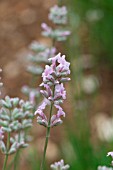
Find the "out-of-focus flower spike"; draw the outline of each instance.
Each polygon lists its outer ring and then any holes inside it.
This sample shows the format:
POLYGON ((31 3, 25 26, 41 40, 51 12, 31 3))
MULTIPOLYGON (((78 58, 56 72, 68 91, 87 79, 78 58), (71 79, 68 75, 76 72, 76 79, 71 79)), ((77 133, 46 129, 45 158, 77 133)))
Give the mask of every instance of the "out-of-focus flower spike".
POLYGON ((34 41, 30 44, 29 48, 35 52, 39 52, 44 51, 47 47, 43 44, 39 43, 41 42, 34 41))
POLYGON ((66 30, 61 28, 53 29, 46 24, 47 23, 42 23, 41 28, 42 26, 43 32, 42 30, 42 35, 46 37, 49 37, 57 41, 65 41, 71 33, 69 30, 66 30))
POLYGON ((48 16, 51 21, 56 24, 60 24, 61 25, 62 24, 64 24, 62 25, 67 24, 67 10, 66 6, 59 7, 56 5, 54 6, 50 9, 50 11, 49 16, 48 16))
POLYGON ((41 25, 42 29, 48 33, 48 34, 51 33, 52 29, 45 23, 42 23, 41 25))
POLYGON ((52 168, 50 169, 57 170, 67 170, 71 167, 67 164, 68 165, 64 165, 64 160, 63 160, 56 162, 50 166, 52 168))
POLYGON ((113 151, 110 152, 109 153, 108 151, 107 156, 111 156, 113 159, 113 151))

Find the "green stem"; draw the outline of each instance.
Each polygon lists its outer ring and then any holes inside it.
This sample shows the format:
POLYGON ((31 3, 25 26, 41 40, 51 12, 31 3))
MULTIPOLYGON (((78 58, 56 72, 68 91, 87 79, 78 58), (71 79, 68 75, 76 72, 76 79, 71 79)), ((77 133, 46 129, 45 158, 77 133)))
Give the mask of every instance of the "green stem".
MULTIPOLYGON (((14 158, 14 170, 18 169, 17 168, 18 161, 19 153, 19 149, 18 149, 14 158)), ((18 142, 20 142, 20 131, 19 133, 18 142)))
POLYGON ((19 150, 17 150, 14 160, 14 170, 16 170, 17 166, 17 162, 19 154, 19 150))
POLYGON ((52 44, 51 49, 55 46, 56 39, 54 37, 52 40, 52 44))
MULTIPOLYGON (((46 137, 45 142, 43 155, 41 164, 40 169, 41 170, 45 169, 44 168, 45 160, 46 152, 48 144, 48 142, 50 135, 50 131, 51 127, 50 126, 51 122, 51 118, 52 114, 53 103, 51 103, 50 114, 49 118, 48 125, 46 132, 46 137)), ((51 50, 52 48, 53 47, 54 47, 56 40, 54 39, 52 39, 52 43, 51 50)), ((54 85, 53 91, 53 95, 54 97, 54 93, 55 87, 54 85)))
POLYGON ((58 6, 61 6, 62 4, 62 0, 58 0, 58 6))
POLYGON ((14 158, 13 158, 8 167, 7 170, 11 170, 12 166, 13 166, 14 158))
POLYGON ((44 150, 42 161, 41 165, 40 170, 44 170, 45 159, 47 147, 48 146, 48 142, 50 135, 50 131, 51 127, 50 129, 50 124, 52 112, 53 104, 51 104, 50 115, 47 129, 46 133, 46 137, 45 141, 44 150))
MULTIPOLYGON (((52 111, 53 107, 53 103, 51 103, 50 112, 49 121, 48 122, 48 126, 46 132, 46 137, 45 142, 43 155, 42 162, 40 168, 40 170, 44 170, 45 160, 46 153, 48 144, 48 141, 50 136, 50 132, 51 126, 50 128, 51 121, 52 111)), ((53 92, 53 97, 54 95, 55 87, 54 85, 53 92)))
POLYGON ((7 155, 6 153, 5 158, 3 166, 3 169, 1 170, 6 170, 6 168, 8 157, 8 153, 7 155))
POLYGON ((8 133, 7 146, 7 153, 6 153, 4 162, 2 170, 6 170, 7 163, 8 159, 8 153, 10 145, 10 132, 8 133))

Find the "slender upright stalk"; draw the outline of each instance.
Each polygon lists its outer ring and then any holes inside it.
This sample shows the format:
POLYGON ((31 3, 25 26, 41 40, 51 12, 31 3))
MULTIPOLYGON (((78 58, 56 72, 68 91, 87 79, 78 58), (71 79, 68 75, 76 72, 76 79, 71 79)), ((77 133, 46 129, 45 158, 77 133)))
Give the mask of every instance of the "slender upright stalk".
POLYGON ((62 4, 62 0, 58 0, 58 6, 61 6, 62 4))
MULTIPOLYGON (((50 136, 50 132, 51 126, 50 128, 51 121, 52 111, 53 107, 53 103, 51 103, 50 112, 49 118, 48 125, 46 132, 46 137, 45 142, 43 155, 41 164, 40 169, 40 170, 44 170, 45 158, 48 144, 48 141, 50 136)), ((54 97, 54 93, 55 87, 54 85, 53 91, 53 95, 54 97)))
POLYGON ((4 162, 2 170, 6 170, 7 163, 8 159, 8 153, 10 145, 10 132, 8 133, 7 146, 7 153, 6 153, 4 162))
POLYGON ((8 157, 8 153, 7 155, 6 153, 5 158, 3 166, 3 169, 1 170, 6 170, 6 168, 8 157))
POLYGON ((14 160, 14 170, 16 170, 17 166, 17 163, 19 155, 19 150, 17 150, 14 160))
MULTIPOLYGON (((44 168, 45 160, 46 152, 48 144, 48 142, 50 135, 50 131, 51 127, 50 126, 52 113, 53 103, 51 103, 50 112, 49 118, 48 125, 46 132, 46 137, 45 142, 43 155, 41 164, 40 169, 41 170, 45 169, 44 168)), ((54 46, 56 41, 53 37, 52 42, 51 50, 54 46)), ((53 98, 54 96, 55 85, 53 88, 53 98)))
POLYGON ((46 153, 48 142, 50 135, 50 123, 52 112, 53 104, 51 104, 50 115, 48 125, 46 132, 46 136, 44 148, 43 156, 41 165, 40 170, 44 170, 45 159, 46 153))
MULTIPOLYGON (((17 168, 18 160, 20 150, 18 149, 14 158, 14 170, 18 169, 17 168)), ((19 133, 18 142, 20 142, 20 131, 19 133)))

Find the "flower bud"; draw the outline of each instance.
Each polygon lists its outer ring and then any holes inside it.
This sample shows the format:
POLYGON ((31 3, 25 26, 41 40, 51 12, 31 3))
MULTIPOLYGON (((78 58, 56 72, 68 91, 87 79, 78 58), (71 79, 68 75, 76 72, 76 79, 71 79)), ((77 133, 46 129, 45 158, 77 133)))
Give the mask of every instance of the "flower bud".
POLYGON ((2 152, 2 153, 6 154, 7 150, 5 145, 3 141, 0 141, 0 148, 2 152))

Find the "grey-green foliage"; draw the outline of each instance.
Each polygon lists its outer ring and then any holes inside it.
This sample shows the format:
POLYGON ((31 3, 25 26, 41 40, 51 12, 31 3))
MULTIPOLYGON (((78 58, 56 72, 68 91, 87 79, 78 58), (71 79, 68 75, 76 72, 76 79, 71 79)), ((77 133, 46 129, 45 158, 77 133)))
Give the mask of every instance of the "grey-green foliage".
POLYGON ((66 41, 68 36, 70 35, 70 31, 66 30, 62 28, 61 30, 61 28, 53 29, 49 27, 51 30, 52 31, 45 31, 47 30, 42 31, 42 35, 46 37, 49 37, 56 40, 57 41, 66 41))
POLYGON ((56 49, 53 47, 50 48, 43 44, 36 41, 33 41, 29 47, 30 51, 31 49, 30 55, 29 53, 27 60, 28 58, 29 63, 27 67, 27 71, 32 75, 31 81, 31 85, 27 86, 26 85, 22 87, 22 93, 23 93, 28 96, 29 101, 33 104, 34 107, 36 107, 39 102, 40 98, 40 95, 39 88, 36 88, 35 84, 36 86, 36 83, 38 87, 37 81, 38 83, 38 77, 39 79, 42 73, 44 68, 44 64, 47 63, 48 63, 48 59, 49 57, 53 57, 55 55, 56 49))
POLYGON ((30 63, 27 67, 27 71, 31 73, 31 74, 35 76, 36 75, 41 75, 43 71, 43 66, 40 64, 47 63, 48 63, 48 58, 51 57, 55 54, 56 50, 55 48, 50 48, 45 45, 40 43, 36 41, 33 41, 29 47, 31 51, 31 52, 28 56, 28 61, 29 59, 30 63))
POLYGON ((67 16, 67 14, 68 12, 66 7, 65 6, 59 7, 56 5, 52 7, 51 6, 50 11, 49 16, 48 16, 51 21, 55 24, 61 24, 59 25, 63 24, 61 25, 67 24, 67 19, 68 21, 67 16))
POLYGON ((43 72, 43 68, 39 66, 38 67, 36 66, 31 65, 27 67, 27 71, 35 75, 39 75, 43 72))
POLYGON ((32 88, 26 85, 27 86, 23 86, 21 90, 23 94, 24 93, 27 97, 28 96, 30 102, 32 102, 33 106, 36 104, 36 100, 37 102, 40 96, 39 88, 32 88))
POLYGON ((68 20, 67 13, 67 9, 65 6, 59 7, 61 6, 53 6, 50 10, 49 16, 48 16, 51 21, 55 24, 56 24, 56 29, 51 28, 46 25, 48 24, 42 23, 42 35, 46 37, 50 37, 51 39, 51 45, 49 45, 49 46, 39 42, 35 41, 34 41, 29 45, 30 53, 28 56, 28 59, 29 63, 27 67, 27 71, 32 75, 31 81, 31 85, 22 87, 22 92, 27 95, 29 99, 34 105, 35 106, 38 104, 40 95, 38 96, 37 97, 37 93, 39 94, 39 92, 37 88, 35 88, 35 84, 37 83, 37 78, 42 74, 45 63, 48 63, 48 58, 52 58, 56 53, 56 48, 54 47, 54 43, 57 41, 65 41, 70 34, 70 33, 71 32, 64 28, 64 25, 66 25, 68 20), (33 92, 36 91, 38 92, 36 93, 33 92))
POLYGON ((31 111, 32 107, 31 103, 27 101, 27 102, 22 101, 24 100, 19 100, 19 98, 11 98, 7 96, 6 95, 5 100, 1 100, 1 104, 0 117, 0 126, 2 126, 2 129, 6 132, 10 132, 15 131, 22 130, 24 129, 32 126, 32 121, 33 115, 31 111))
POLYGON ((42 23, 41 28, 42 26, 43 32, 42 30, 42 35, 46 37, 50 37, 52 40, 57 41, 63 41, 67 40, 67 39, 71 32, 68 29, 64 28, 64 24, 66 26, 68 19, 67 14, 68 12, 66 7, 64 6, 58 6, 57 5, 53 6, 51 9, 50 7, 50 12, 48 16, 49 20, 51 20, 55 25, 56 23, 56 27, 55 29, 51 27, 49 27, 46 23, 42 23))
POLYGON ((6 144, 3 139, 1 140, 0 141, 0 147, 3 153, 6 154, 11 154, 17 151, 18 148, 22 147, 26 147, 28 146, 26 138, 27 137, 26 132, 27 129, 31 127, 32 127, 32 121, 33 117, 32 108, 33 108, 31 103, 29 101, 23 102, 25 101, 18 99, 20 98, 11 98, 8 96, 6 96, 4 100, 2 98, 0 101, 1 108, 0 111, 0 127, 1 127, 3 132, 7 134, 10 134, 10 142, 11 144, 9 149, 7 150, 6 144))

